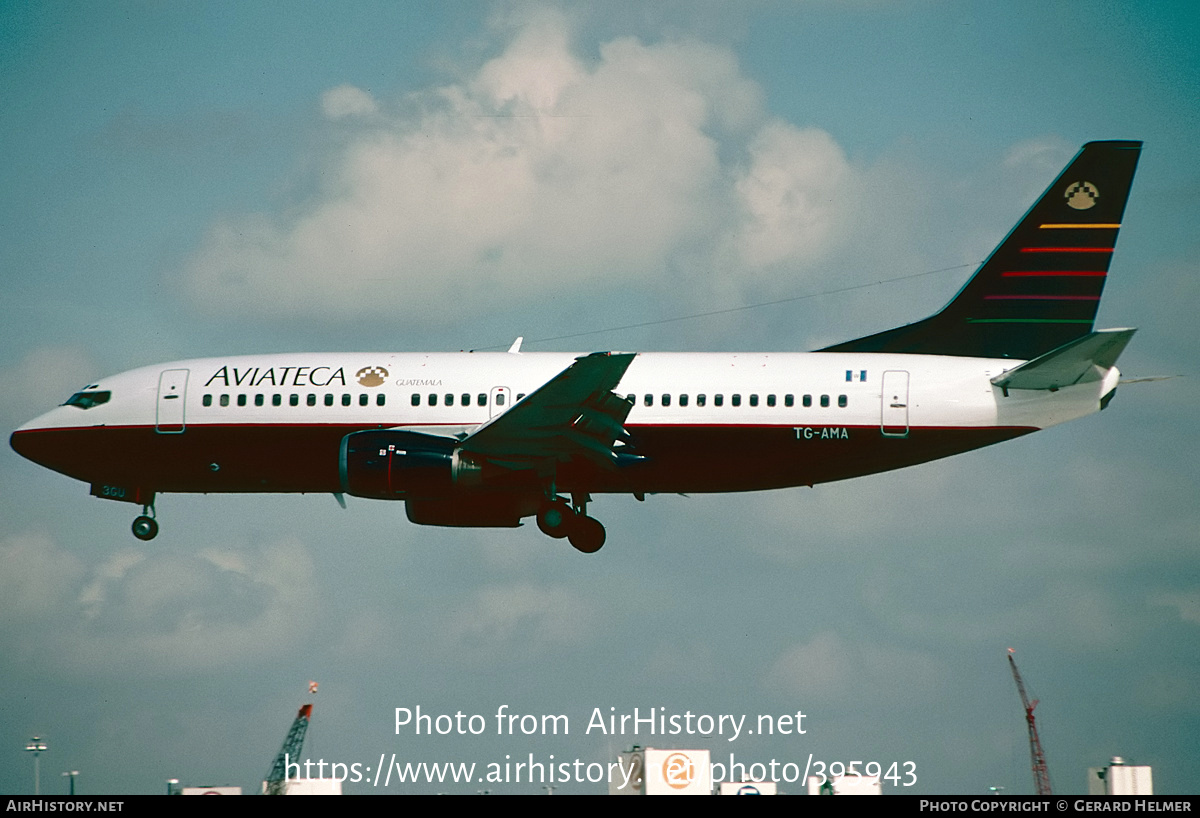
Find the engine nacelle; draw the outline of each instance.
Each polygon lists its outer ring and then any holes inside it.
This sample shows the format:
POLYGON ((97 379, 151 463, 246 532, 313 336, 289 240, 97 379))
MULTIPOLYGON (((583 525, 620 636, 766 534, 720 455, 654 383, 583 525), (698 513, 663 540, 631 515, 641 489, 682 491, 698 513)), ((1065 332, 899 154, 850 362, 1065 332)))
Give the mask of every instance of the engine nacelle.
POLYGON ((475 462, 463 457, 457 449, 458 441, 452 438, 400 430, 358 431, 343 438, 340 451, 339 470, 342 492, 355 496, 376 499, 406 499, 414 496, 443 498, 493 484, 498 488, 512 487, 520 478, 510 470, 475 462))
POLYGON ((454 439, 403 431, 368 431, 349 434, 342 440, 339 463, 342 492, 355 496, 379 499, 401 499, 412 493, 438 495, 448 494, 454 486, 452 465, 456 443, 454 439))

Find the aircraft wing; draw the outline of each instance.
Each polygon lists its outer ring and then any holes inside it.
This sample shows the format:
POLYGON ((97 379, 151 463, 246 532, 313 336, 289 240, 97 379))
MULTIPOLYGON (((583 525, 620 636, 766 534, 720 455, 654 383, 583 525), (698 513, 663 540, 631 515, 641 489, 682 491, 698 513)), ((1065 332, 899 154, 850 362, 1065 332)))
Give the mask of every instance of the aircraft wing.
POLYGON ((573 364, 503 413, 481 426, 461 442, 459 449, 466 456, 513 468, 530 468, 535 462, 548 460, 563 462, 581 458, 606 468, 613 468, 618 460, 613 446, 629 437, 623 425, 633 405, 613 392, 636 354, 599 352, 578 358, 573 364))

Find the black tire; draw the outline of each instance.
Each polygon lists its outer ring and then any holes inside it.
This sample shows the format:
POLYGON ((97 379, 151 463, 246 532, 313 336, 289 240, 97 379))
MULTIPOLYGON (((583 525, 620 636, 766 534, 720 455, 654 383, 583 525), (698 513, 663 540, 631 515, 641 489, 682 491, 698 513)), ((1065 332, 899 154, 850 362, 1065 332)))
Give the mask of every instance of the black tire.
POLYGON ((143 515, 136 518, 132 525, 132 531, 135 537, 146 542, 153 539, 157 536, 159 529, 157 522, 152 518, 143 515))
POLYGON ((572 546, 582 553, 595 553, 603 546, 606 540, 606 532, 604 526, 592 517, 578 516, 568 536, 572 546))
POLYGON ((569 536, 575 516, 569 506, 561 501, 547 504, 540 509, 536 519, 539 530, 544 534, 553 538, 559 539, 569 536))

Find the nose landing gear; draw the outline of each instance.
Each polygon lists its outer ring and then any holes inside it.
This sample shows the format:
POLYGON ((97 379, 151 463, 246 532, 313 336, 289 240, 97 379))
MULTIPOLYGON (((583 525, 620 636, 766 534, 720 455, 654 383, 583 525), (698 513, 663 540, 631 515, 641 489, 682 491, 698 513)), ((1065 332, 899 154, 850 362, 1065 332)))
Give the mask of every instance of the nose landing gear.
POLYGON ((137 539, 147 541, 154 539, 158 535, 159 527, 154 517, 154 508, 152 504, 143 507, 143 514, 137 517, 132 524, 132 532, 137 539))
POLYGON ((573 547, 583 553, 594 553, 604 545, 606 538, 605 528, 600 522, 586 515, 586 506, 590 499, 589 495, 573 496, 571 505, 555 494, 552 499, 548 499, 537 513, 537 525, 544 534, 556 539, 567 538, 573 547))

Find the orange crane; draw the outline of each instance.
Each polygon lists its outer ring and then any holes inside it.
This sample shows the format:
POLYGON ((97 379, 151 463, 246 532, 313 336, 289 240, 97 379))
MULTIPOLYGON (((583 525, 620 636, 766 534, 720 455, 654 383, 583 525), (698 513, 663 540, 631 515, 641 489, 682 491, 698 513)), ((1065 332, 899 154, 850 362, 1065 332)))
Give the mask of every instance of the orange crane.
POLYGON ((1038 700, 1029 700, 1020 674, 1015 663, 1013 656, 1015 652, 1013 648, 1008 648, 1008 659, 1021 699, 1025 711, 1028 728, 1033 773, 1036 795, 1052 795, 1047 766, 1035 723, 1034 710, 1038 704, 1038 700))

